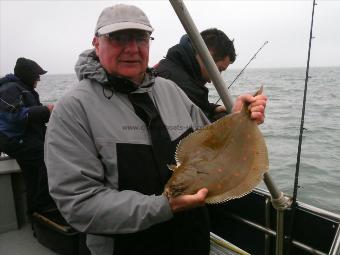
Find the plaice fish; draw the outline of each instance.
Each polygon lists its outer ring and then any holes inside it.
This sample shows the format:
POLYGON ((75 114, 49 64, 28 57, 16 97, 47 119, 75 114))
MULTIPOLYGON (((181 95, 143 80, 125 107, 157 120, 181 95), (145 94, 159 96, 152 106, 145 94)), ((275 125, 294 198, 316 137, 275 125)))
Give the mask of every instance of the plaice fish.
MULTIPOLYGON (((186 194, 195 194, 200 188, 206 187, 209 191, 205 202, 212 204, 224 202, 234 198, 238 198, 248 193, 259 184, 263 178, 263 174, 268 171, 269 165, 267 148, 263 137, 255 121, 251 120, 248 105, 243 105, 242 110, 238 113, 234 113, 226 116, 217 121, 198 130, 182 140, 178 145, 175 156, 177 164, 172 167, 173 172, 172 176, 167 183, 164 190, 165 195, 170 198, 186 194)), ((262 88, 256 94, 262 93, 262 88)))

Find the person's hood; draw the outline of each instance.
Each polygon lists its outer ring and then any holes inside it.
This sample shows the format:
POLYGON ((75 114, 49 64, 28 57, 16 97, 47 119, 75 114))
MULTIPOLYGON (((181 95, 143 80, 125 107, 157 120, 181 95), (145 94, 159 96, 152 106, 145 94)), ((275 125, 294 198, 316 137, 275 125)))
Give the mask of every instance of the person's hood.
POLYGON ((147 69, 145 79, 141 85, 137 85, 125 78, 112 75, 108 75, 107 73, 100 63, 94 49, 89 49, 81 53, 77 62, 75 66, 75 70, 77 77, 79 81, 86 79, 94 80, 106 87, 112 87, 116 90, 125 93, 133 91, 138 90, 137 92, 143 92, 149 90, 154 83, 155 77, 153 69, 147 69))
POLYGON ((34 89, 34 84, 40 79, 40 75, 46 74, 47 72, 38 64, 34 61, 26 58, 21 57, 17 59, 16 64, 14 68, 14 72, 15 76, 19 78, 22 82, 32 89, 34 89))
POLYGON ((78 80, 80 81, 84 79, 96 80, 100 83, 104 84, 108 81, 107 76, 107 75, 104 69, 101 65, 97 56, 96 57, 95 49, 88 49, 90 50, 86 50, 79 55, 79 58, 75 66, 75 70, 78 80))
POLYGON ((180 40, 179 44, 176 45, 170 48, 167 53, 166 58, 175 63, 182 66, 186 71, 189 74, 196 80, 201 81, 203 85, 207 82, 202 78, 200 67, 195 55, 196 55, 188 35, 183 35, 180 40))

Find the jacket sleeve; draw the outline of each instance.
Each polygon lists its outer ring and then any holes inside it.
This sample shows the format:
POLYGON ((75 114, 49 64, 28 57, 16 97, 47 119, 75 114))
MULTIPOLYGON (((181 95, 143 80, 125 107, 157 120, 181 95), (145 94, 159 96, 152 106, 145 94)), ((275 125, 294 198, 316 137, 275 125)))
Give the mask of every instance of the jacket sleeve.
POLYGON ((168 220, 173 216, 168 201, 165 196, 149 196, 133 191, 119 191, 107 184, 105 176, 107 174, 99 157, 91 134, 91 130, 84 109, 78 99, 71 97, 64 97, 58 103, 52 113, 48 127, 45 144, 45 160, 47 168, 50 192, 63 216, 74 227, 80 231, 95 234, 108 234, 131 233, 145 229, 155 224, 168 220))
POLYGON ((209 105, 209 102, 205 100, 204 99, 204 95, 198 89, 194 88, 196 87, 193 80, 191 83, 187 82, 177 83, 180 88, 184 91, 191 101, 201 108, 207 108, 207 106, 204 107, 205 104, 209 105))
POLYGON ((29 123, 33 122, 37 122, 46 123, 49 121, 50 113, 50 112, 47 106, 40 105, 38 106, 33 106, 29 107, 28 112, 28 121, 29 123))

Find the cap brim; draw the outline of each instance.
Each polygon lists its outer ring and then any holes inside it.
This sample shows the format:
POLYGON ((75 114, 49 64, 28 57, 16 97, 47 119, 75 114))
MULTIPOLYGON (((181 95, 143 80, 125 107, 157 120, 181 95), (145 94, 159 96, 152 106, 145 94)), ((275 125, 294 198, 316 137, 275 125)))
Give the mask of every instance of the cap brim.
POLYGON ((154 31, 153 30, 153 28, 149 26, 140 23, 128 22, 125 22, 121 23, 117 23, 109 25, 102 27, 97 31, 98 35, 102 35, 118 31, 123 30, 131 29, 142 30, 150 32, 154 31))
POLYGON ((47 71, 43 69, 39 66, 38 65, 34 67, 32 67, 32 72, 33 72, 38 75, 42 75, 47 73, 47 71))

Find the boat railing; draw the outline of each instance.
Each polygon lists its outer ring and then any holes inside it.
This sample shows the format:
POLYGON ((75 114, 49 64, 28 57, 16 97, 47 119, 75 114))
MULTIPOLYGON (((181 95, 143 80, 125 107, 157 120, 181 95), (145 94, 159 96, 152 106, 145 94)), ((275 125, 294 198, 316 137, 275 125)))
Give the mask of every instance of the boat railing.
MULTIPOLYGON (((274 209, 271 203, 271 196, 269 192, 260 188, 256 188, 251 194, 237 201, 231 201, 220 208, 218 207, 212 210, 212 214, 215 219, 211 219, 223 224, 212 230, 217 232, 221 237, 233 242, 240 247, 253 253, 250 247, 243 247, 244 241, 239 242, 233 239, 233 233, 226 231, 227 227, 232 228, 238 225, 238 230, 243 231, 245 230, 249 233, 244 233, 245 239, 253 240, 255 236, 260 237, 264 242, 263 254, 268 255, 273 254, 273 240, 277 240, 277 224, 274 222, 278 220, 277 215, 277 210, 274 209), (253 212, 251 215, 243 210, 247 208, 253 212), (265 215, 260 221, 258 214, 265 215)), ((299 222, 299 234, 294 235, 291 244, 303 254, 330 255, 340 255, 340 215, 335 213, 318 208, 302 202, 297 202, 297 206, 299 215, 299 219, 304 219, 304 223, 299 222), (314 230, 319 230, 314 235, 314 240, 304 240, 301 237, 301 231, 311 232, 312 236, 314 230), (328 244, 320 248, 317 243, 324 242, 328 244), (324 237, 324 232, 327 233, 328 237, 324 237), (323 237, 326 240, 319 240, 323 237)), ((289 219, 290 210, 284 210, 286 220, 281 224, 285 225, 289 219)), ((282 247, 284 253, 288 239, 287 235, 284 235, 282 247)))
MULTIPOLYGON (((332 246, 328 255, 338 255, 340 250, 340 215, 320 208, 301 202, 296 202, 299 209, 304 211, 309 214, 313 214, 323 218, 334 222, 334 228, 337 228, 337 233, 334 238, 332 246)), ((326 253, 319 251, 308 245, 306 245, 296 240, 292 240, 292 244, 301 249, 310 253, 310 254, 327 255, 326 253)), ((266 191, 259 188, 255 188, 254 192, 266 196, 266 199, 270 200, 270 193, 266 191)), ((271 230, 268 233, 265 231, 270 230, 266 227, 262 230, 271 235, 276 236, 276 232, 271 230)), ((254 223, 249 222, 252 226, 257 227, 261 227, 254 223)), ((269 214, 269 207, 267 207, 266 215, 269 214)), ((234 214, 232 217, 237 218, 234 214)), ((245 220, 240 218, 239 220, 245 220)), ((268 205, 270 202, 268 201, 268 205)))

